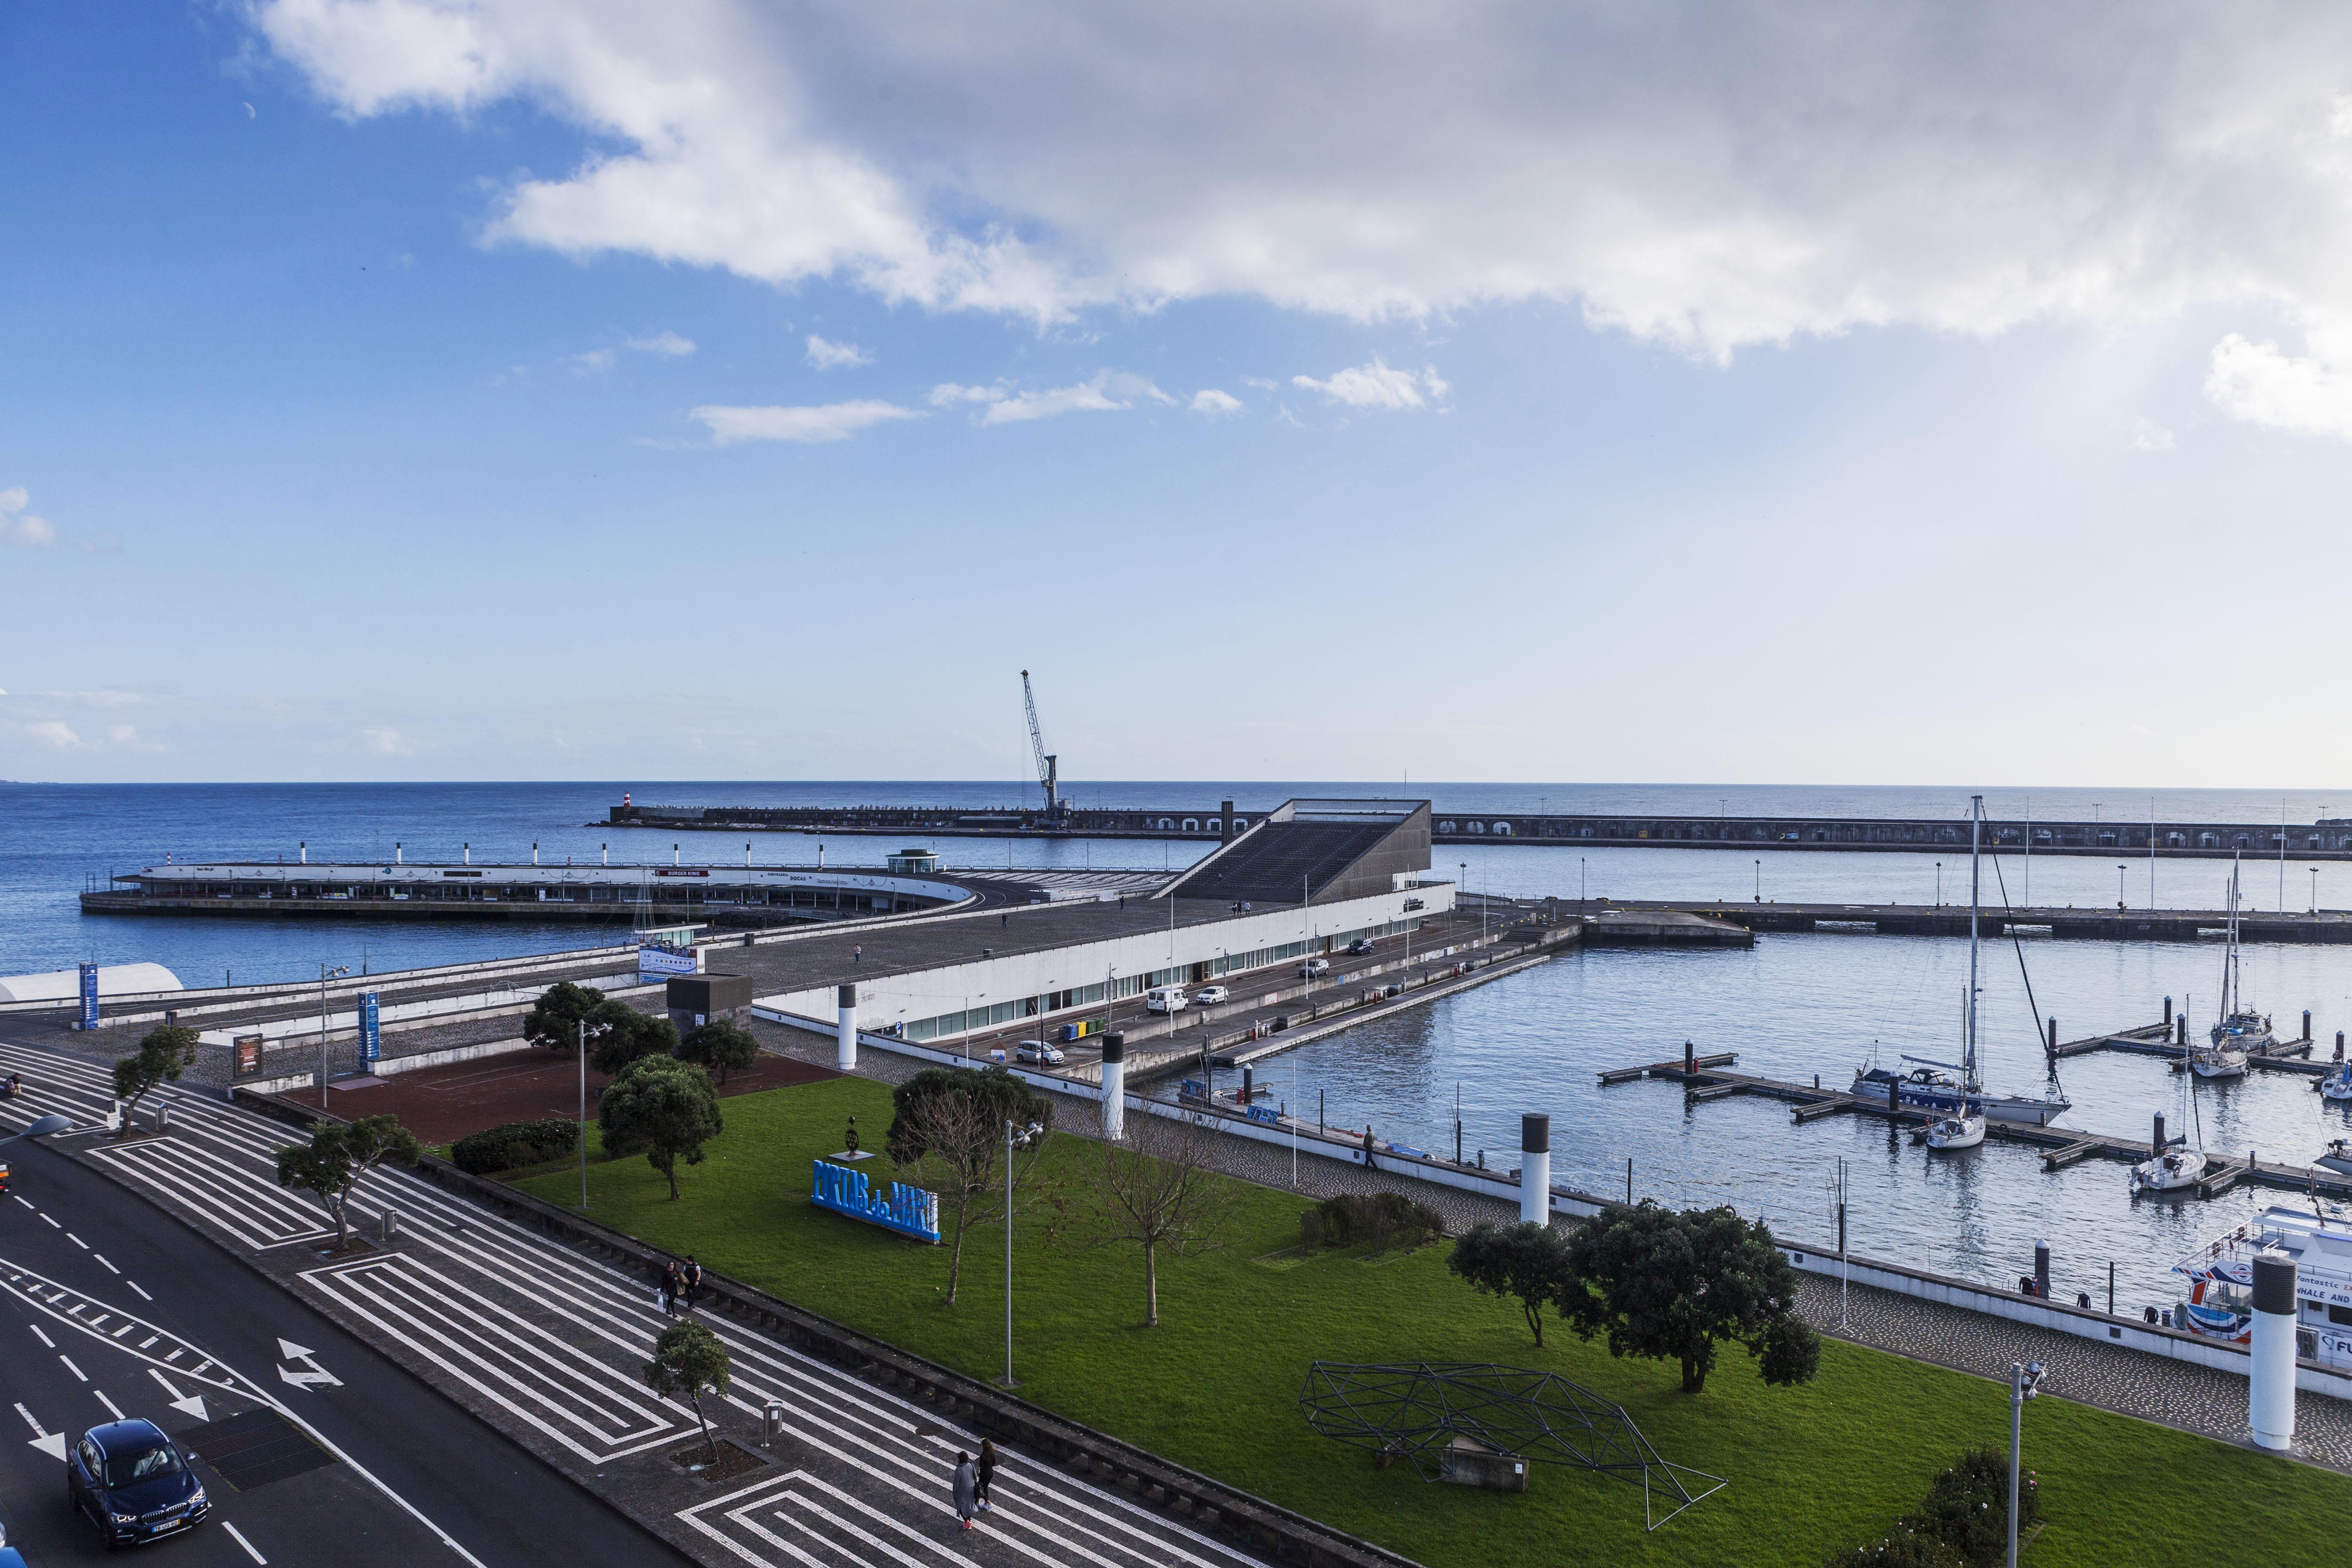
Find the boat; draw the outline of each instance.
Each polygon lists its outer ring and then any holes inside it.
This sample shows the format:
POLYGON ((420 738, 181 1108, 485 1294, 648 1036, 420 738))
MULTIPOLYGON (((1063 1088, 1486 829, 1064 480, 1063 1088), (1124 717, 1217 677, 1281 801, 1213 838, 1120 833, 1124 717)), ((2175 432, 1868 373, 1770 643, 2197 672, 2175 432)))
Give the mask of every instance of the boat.
POLYGON ((1958 1089, 1959 1102, 1953 1111, 1932 1120, 1926 1130, 1926 1142, 1931 1151, 1955 1152, 1981 1145, 1986 1134, 1986 1118, 1981 1103, 1982 1087, 1978 1068, 1977 1050, 1979 985, 1979 868, 1982 795, 1972 796, 1970 881, 1969 972, 1963 1017, 1963 1048, 1958 1089))
POLYGON ((2337 1058, 2327 1072, 2316 1081, 2315 1087, 2324 1099, 2333 1101, 2352 1101, 2352 1060, 2337 1058))
POLYGON ((2333 1175, 2352 1177, 2352 1139, 2339 1138, 2329 1141, 2326 1151, 2313 1162, 2314 1172, 2325 1172, 2333 1175))
POLYGON ((2220 1020, 2210 1030, 2208 1044, 2191 1048, 2189 1068, 2197 1076, 2209 1079, 2240 1078, 2246 1075, 2249 1055, 2269 1052, 2275 1045, 2268 1019, 2244 1007, 2240 985, 2239 871, 2234 863, 2231 880, 2220 1020))
MULTIPOLYGON (((2129 1190, 2135 1196, 2144 1192, 2163 1193, 2194 1189, 2206 1173, 2210 1161, 2200 1147, 2189 1143, 2187 1134, 2169 1138, 2166 1135, 2164 1116, 2160 1112, 2156 1115, 2150 1157, 2133 1165, 2129 1177, 2129 1190)), ((2184 1118, 2193 1125, 2197 1123, 2191 1073, 2180 1074, 2184 1118)))
POLYGON ((2321 1204, 2307 1211, 2275 1206, 2209 1243, 2173 1267, 2187 1283, 2183 1297, 2171 1310, 2172 1327, 2230 1342, 2247 1342, 2251 1337, 2252 1259, 2266 1248, 2285 1252, 2296 1261, 2298 1355, 2327 1366, 2352 1371, 2352 1312, 2343 1303, 2352 1300, 2352 1212, 2333 1204, 2321 1204))

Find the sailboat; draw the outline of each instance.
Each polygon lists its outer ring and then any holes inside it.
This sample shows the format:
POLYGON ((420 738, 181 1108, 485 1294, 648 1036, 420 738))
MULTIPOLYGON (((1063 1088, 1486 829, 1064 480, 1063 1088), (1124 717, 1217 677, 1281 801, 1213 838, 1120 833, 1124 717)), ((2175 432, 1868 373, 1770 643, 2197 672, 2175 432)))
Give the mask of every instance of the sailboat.
MULTIPOLYGON (((2163 1114, 2156 1115, 2150 1158, 2134 1164, 2129 1176, 2129 1189, 2134 1195, 2145 1191, 2164 1192, 2192 1188, 2205 1175, 2210 1161, 2200 1147, 2190 1144, 2187 1135, 2167 1138, 2163 1114)), ((2180 1073, 2183 1117, 2192 1125, 2198 1125, 2192 1089, 2193 1073, 2180 1073)), ((2198 1139, 2201 1144, 2201 1125, 2198 1139)))
POLYGON ((2331 1101, 2352 1101, 2352 1061, 2338 1058, 2315 1086, 2325 1100, 2331 1101))
POLYGON ((1979 987, 1979 879, 1982 795, 1972 796, 1970 887, 1970 921, 1969 977, 1963 1018, 1963 1047, 1959 1084, 1960 1099, 1950 1112, 1929 1121, 1925 1138, 1930 1150, 1955 1151, 1981 1145, 1987 1133, 1977 1052, 1979 987))
POLYGON ((2249 1052, 2265 1052, 2274 1045, 2268 1020, 2243 1007, 2240 979, 2239 870, 2234 860, 2231 882, 2220 1021, 2210 1030, 2208 1045, 2191 1048, 2189 1066, 2197 1076, 2210 1079, 2238 1078, 2246 1075, 2249 1052))

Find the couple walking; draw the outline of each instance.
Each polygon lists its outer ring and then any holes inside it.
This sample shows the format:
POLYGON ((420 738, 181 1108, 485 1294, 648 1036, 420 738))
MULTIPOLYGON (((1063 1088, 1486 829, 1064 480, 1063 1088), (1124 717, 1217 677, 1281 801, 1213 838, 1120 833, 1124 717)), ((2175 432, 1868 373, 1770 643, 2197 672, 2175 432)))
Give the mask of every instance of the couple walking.
POLYGON ((968 1530, 972 1527, 976 1511, 992 1511, 992 1491, 993 1477, 998 1465, 998 1456, 992 1440, 983 1440, 977 1461, 969 1454, 960 1451, 952 1479, 954 1503, 963 1529, 968 1530))
POLYGON ((678 1304, 682 1301, 688 1311, 695 1310, 703 1279, 702 1268, 689 1254, 682 1264, 674 1259, 667 1261, 662 1268, 658 1284, 660 1304, 665 1317, 674 1317, 678 1304))

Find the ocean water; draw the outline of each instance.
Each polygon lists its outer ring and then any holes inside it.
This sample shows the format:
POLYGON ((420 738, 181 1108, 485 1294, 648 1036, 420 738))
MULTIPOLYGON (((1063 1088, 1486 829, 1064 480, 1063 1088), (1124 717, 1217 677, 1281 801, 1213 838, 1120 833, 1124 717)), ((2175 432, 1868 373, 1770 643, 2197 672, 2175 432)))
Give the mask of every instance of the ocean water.
MULTIPOLYGON (((2169 1263, 2276 1196, 2249 1190, 2210 1203, 2130 1199, 2122 1166, 2094 1161, 2046 1176, 2034 1152, 2000 1145, 1934 1159, 1872 1122, 1838 1117, 1799 1130, 1778 1103, 1734 1099, 1685 1110, 1675 1085, 1597 1086, 1599 1069, 1675 1055, 1685 1037, 1770 1075, 1843 1085, 1871 1050, 1954 1053, 1967 945, 1955 940, 1825 934, 1764 937, 1744 952, 1586 952, 1272 1059, 1261 1078, 1298 1106, 1432 1150, 1453 1148, 1457 1092, 1464 1147, 1509 1160, 1523 1110, 1552 1114, 1559 1180, 1622 1193, 1630 1157, 1636 1192, 1684 1204, 1731 1202, 1801 1238, 1832 1236, 1827 1185, 1839 1156, 1850 1161, 1854 1248, 2012 1284, 2040 1236, 2053 1240, 2057 1281, 2104 1304, 2110 1260, 2124 1308, 2170 1301, 2169 1263)), ((0 786, 0 973, 140 960, 165 963, 191 984, 300 977, 327 963, 384 969, 587 944, 599 927, 80 916, 74 894, 117 870, 174 858, 344 858, 456 860, 466 845, 478 862, 611 854, 614 862, 728 861, 809 863, 816 843, 805 835, 611 830, 599 821, 625 787, 642 803, 1020 805, 1021 784, 836 784, 0 786)), ((1904 855, 1486 847, 1439 849, 1439 862, 1472 890, 1527 895, 1928 901, 1966 902, 1967 858, 1904 855)), ((2028 941, 2021 944, 2039 1014, 2057 1014, 2066 1037, 2153 1020, 2168 994, 2210 1020, 2221 957, 2218 946, 2028 941)), ((1411 790, 1466 811, 1720 808, 1730 814, 1964 815, 1967 790, 1663 786, 1427 784, 1411 790)), ((2352 1128, 2296 1078, 2256 1076, 2236 1085, 2194 1087, 2193 1115, 2208 1149, 2301 1161, 2352 1128)), ((2139 862, 2045 857, 2000 864, 2008 901, 2074 904, 2213 907, 2228 873, 2220 862, 2139 862)), ((2352 950, 2254 946, 2244 953, 2246 994, 2290 1033, 2307 1006, 2323 1040, 2352 1024, 2352 950)), ((2070 1125, 2137 1138, 2162 1108, 2182 1125, 2181 1084, 2156 1059, 2107 1054, 2064 1065, 2070 1125)), ((1152 841, 932 840, 948 866, 1174 868, 1206 849, 1152 841)), ((1998 1089, 2031 1093, 2044 1078, 2015 950, 1986 944, 1984 1017, 1989 1079, 1998 1089)), ((1069 786, 1080 802, 1264 809, 1295 795, 1406 794, 1403 784, 1126 784, 1069 786)), ((2249 864, 2244 890, 2257 908, 2352 908, 2352 865, 2249 864)), ((2174 791, 2157 797, 2166 817, 2260 821, 2280 811, 2278 794, 2174 791)), ((1990 810, 2084 817, 2145 791, 1988 791, 1990 810)), ((879 864, 897 838, 826 839, 828 865, 879 864)), ((2352 810, 2348 793, 2287 795, 2290 822, 2352 810)), ((1987 862, 1986 901, 2005 896, 1987 862)))

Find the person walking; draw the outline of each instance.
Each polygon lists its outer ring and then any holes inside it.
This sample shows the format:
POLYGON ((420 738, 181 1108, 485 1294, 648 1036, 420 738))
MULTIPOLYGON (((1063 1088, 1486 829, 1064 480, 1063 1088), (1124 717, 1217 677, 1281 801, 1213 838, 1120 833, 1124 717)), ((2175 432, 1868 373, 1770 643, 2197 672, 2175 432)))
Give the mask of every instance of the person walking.
POLYGON ((661 1271, 658 1285, 660 1306, 666 1318, 675 1316, 676 1302, 679 1286, 678 1271, 676 1263, 666 1261, 661 1271))
POLYGON ((862 963, 862 944, 857 944, 853 946, 853 963, 862 963))
POLYGON ((978 1510, 986 1511, 992 1510, 992 1490, 993 1477, 998 1467, 999 1458, 992 1439, 984 1439, 977 1460, 975 1494, 978 1510))
POLYGON ((974 1465, 970 1454, 959 1451, 952 1479, 952 1489, 954 1504, 964 1530, 972 1529, 977 1502, 977 1481, 974 1465))
POLYGON ((1365 1167, 1368 1171, 1377 1169, 1374 1152, 1374 1134, 1372 1127, 1368 1123, 1362 1136, 1362 1145, 1365 1167))
POLYGON ((703 1269, 692 1255, 688 1255, 681 1272, 684 1300, 689 1311, 698 1309, 698 1299, 703 1281, 703 1269))

